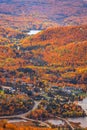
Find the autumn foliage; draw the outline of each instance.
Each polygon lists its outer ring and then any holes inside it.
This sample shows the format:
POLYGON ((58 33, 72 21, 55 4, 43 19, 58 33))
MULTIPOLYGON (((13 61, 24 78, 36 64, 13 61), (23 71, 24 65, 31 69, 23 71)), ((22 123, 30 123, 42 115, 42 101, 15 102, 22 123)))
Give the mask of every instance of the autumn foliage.
MULTIPOLYGON (((86 76, 87 58, 87 25, 82 25, 84 26, 74 26, 62 27, 50 28, 45 31, 43 31, 38 34, 34 36, 27 37, 20 42, 21 44, 19 45, 26 50, 26 49, 31 51, 33 55, 33 56, 37 58, 41 56, 41 60, 45 61, 48 66, 48 70, 50 66, 53 72, 54 70, 59 73, 61 73, 62 80, 60 79, 58 79, 65 82, 80 83, 86 83, 86 80, 85 80, 87 77, 84 76, 86 76), (52 68, 53 66, 53 70, 52 68), (84 77, 86 78, 83 78, 84 77)), ((50 75, 45 73, 45 76, 43 73, 44 78, 46 78, 51 81, 51 73, 50 75)), ((56 78, 55 76, 55 80, 56 82, 56 78)), ((44 68, 45 70, 45 67, 44 68)), ((53 75, 52 76, 53 78, 53 75)))
POLYGON ((48 128, 42 128, 29 126, 29 123, 28 126, 22 126, 18 125, 20 126, 10 123, 9 124, 6 120, 2 120, 1 122, 0 120, 0 130, 54 130, 56 129, 48 128))
POLYGON ((86 0, 82 1, 83 0, 79 1, 72 0, 74 1, 66 0, 68 1, 62 0, 64 1, 52 0, 40 0, 42 1, 34 0, 30 1, 28 0, 24 1, 15 0, 17 1, 13 0, 9 2, 6 0, 7 1, 2 1, 0 4, 0 25, 7 27, 11 27, 17 29, 23 30, 27 30, 32 28, 33 29, 44 29, 48 27, 52 27, 58 25, 71 25, 86 24, 87 22, 87 10, 86 6, 87 2, 86 0))
MULTIPOLYGON (((20 41, 18 45, 14 44, 10 45, 0 46, 0 67, 6 70, 9 70, 9 72, 15 70, 15 77, 10 75, 9 74, 11 82, 14 78, 18 83, 22 79, 22 81, 29 83, 31 79, 30 77, 24 78, 27 76, 23 72, 19 72, 18 69, 21 68, 28 68, 33 69, 36 73, 36 75, 33 75, 33 79, 35 83, 37 75, 43 80, 47 82, 56 82, 59 84, 63 83, 78 84, 86 84, 87 74, 87 25, 82 25, 84 26, 76 26, 60 27, 50 28, 44 31, 42 31, 34 36, 28 36, 20 41), (21 79, 20 78, 21 75, 21 79)), ((6 82, 6 80, 4 76, 0 78, 1 82, 6 82)))

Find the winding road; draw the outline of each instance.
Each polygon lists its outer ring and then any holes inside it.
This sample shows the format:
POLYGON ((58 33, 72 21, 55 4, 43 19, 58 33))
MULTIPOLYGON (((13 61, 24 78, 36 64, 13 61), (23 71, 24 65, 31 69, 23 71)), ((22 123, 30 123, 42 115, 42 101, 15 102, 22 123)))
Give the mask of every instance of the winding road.
POLYGON ((0 119, 11 119, 16 118, 14 119, 20 118, 27 121, 30 121, 35 122, 33 121, 37 122, 36 121, 42 125, 47 127, 50 128, 52 127, 46 123, 39 120, 30 119, 26 117, 31 113, 29 112, 31 112, 35 110, 35 108, 36 110, 41 101, 37 102, 36 100, 34 106, 31 111, 30 109, 28 112, 22 114, 9 116, 1 116, 0 119))
MULTIPOLYGON (((51 126, 45 122, 39 121, 41 120, 36 120, 27 118, 27 117, 30 113, 31 112, 38 108, 38 104, 39 105, 41 101, 37 102, 39 101, 35 101, 34 108, 33 106, 32 110, 30 110, 27 112, 22 114, 9 116, 1 116, 0 119, 11 119, 15 118, 15 119, 19 118, 27 121, 37 122, 41 124, 43 126, 47 126, 45 127, 51 128, 51 126)), ((56 119, 58 119, 59 121, 59 119, 65 122, 71 129, 71 130, 75 130, 74 129, 71 124, 70 124, 68 120, 65 119, 60 117, 56 117, 56 119)))

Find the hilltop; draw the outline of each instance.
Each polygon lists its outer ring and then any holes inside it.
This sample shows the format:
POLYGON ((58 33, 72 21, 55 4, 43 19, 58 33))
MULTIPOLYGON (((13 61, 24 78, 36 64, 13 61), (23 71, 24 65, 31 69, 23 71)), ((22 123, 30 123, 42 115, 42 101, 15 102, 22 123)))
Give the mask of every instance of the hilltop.
POLYGON ((49 65, 50 64, 58 64, 58 62, 67 62, 67 66, 68 65, 70 61, 70 59, 72 63, 69 64, 75 64, 73 63, 80 60, 81 62, 83 58, 84 65, 85 63, 86 65, 86 58, 87 35, 87 25, 83 25, 85 26, 74 26, 62 27, 50 28, 45 31, 43 31, 38 34, 34 36, 27 37, 22 40, 21 40, 20 44, 26 51, 26 49, 32 51, 34 55, 34 51, 36 56, 42 55, 43 59, 47 61, 49 65), (49 58, 48 56, 49 54, 49 58), (67 61, 66 59, 67 57, 67 61))
MULTIPOLYGON (((28 37, 23 40, 22 39, 20 43, 21 48, 25 50, 25 52, 28 51, 26 52, 32 55, 32 56, 33 57, 29 58, 32 64, 36 66, 44 66, 44 69, 47 65, 48 66, 47 69, 53 71, 52 73, 54 73, 54 71, 58 71, 58 73, 60 73, 62 78, 65 79, 62 81, 68 82, 68 81, 72 83, 78 83, 76 82, 82 83, 82 82, 86 83, 86 78, 85 76, 87 75, 86 71, 87 69, 87 25, 83 25, 85 26, 74 26, 62 27, 50 28, 45 31, 43 31, 38 34, 37 35, 28 37), (85 79, 83 78, 84 76, 85 78, 85 79), (37 63, 36 61, 37 59, 37 63), (85 81, 83 81, 84 79, 85 81)), ((51 76, 49 73, 47 76, 51 76)), ((56 73, 55 75, 57 75, 56 73)))

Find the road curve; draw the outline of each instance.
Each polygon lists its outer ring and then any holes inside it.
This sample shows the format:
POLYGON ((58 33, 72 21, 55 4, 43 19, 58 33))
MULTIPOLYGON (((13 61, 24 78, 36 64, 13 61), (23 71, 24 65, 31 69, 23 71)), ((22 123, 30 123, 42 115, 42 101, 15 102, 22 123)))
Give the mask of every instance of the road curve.
MULTIPOLYGON (((41 120, 36 120, 27 118, 27 117, 30 113, 31 112, 38 108, 38 104, 39 105, 41 101, 37 102, 36 100, 34 106, 31 111, 30 109, 28 112, 22 114, 9 116, 1 116, 0 119, 8 119, 17 118, 15 119, 19 118, 23 119, 27 121, 33 121, 31 122, 35 121, 36 123, 36 121, 42 125, 46 126, 46 127, 50 128, 52 127, 45 122, 39 121, 41 120)), ((65 119, 60 117, 55 116, 57 117, 56 118, 61 120, 65 122, 66 122, 66 124, 72 129, 70 130, 74 130, 74 129, 70 123, 68 123, 70 122, 65 119)))
POLYGON ((33 121, 40 123, 40 124, 49 128, 51 128, 51 126, 46 123, 39 120, 30 119, 26 117, 26 116, 30 114, 30 112, 31 112, 36 109, 37 109, 37 108, 41 101, 37 102, 36 100, 34 106, 31 111, 30 109, 28 112, 22 114, 9 116, 1 116, 0 119, 8 119, 17 118, 15 119, 19 118, 23 119, 27 121, 30 121, 35 122, 33 121))
POLYGON ((17 118, 22 117, 20 118, 25 117, 29 114, 31 113, 29 112, 31 112, 36 109, 37 109, 37 108, 40 103, 40 100, 39 102, 35 101, 34 107, 30 110, 29 111, 22 114, 15 115, 7 116, 1 116, 0 119, 3 119, 7 118, 5 119, 9 118, 7 119, 12 118, 17 118))

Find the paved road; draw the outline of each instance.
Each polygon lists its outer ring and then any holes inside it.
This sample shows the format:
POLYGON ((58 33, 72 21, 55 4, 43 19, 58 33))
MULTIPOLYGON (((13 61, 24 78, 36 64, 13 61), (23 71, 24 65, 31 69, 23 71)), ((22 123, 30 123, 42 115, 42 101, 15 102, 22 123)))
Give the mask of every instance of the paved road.
MULTIPOLYGON (((36 100, 34 106, 32 109, 33 110, 30 110, 27 112, 23 114, 16 115, 8 116, 4 116, 0 117, 0 119, 9 119, 16 118, 14 119, 20 118, 27 121, 32 121, 33 122, 34 121, 39 123, 44 126, 51 128, 52 127, 45 122, 43 122, 39 120, 35 120, 27 118, 27 117, 30 113, 31 112, 36 109, 37 109, 39 104, 40 104, 41 101, 37 102, 36 100)), ((70 123, 68 123, 70 122, 65 119, 60 117, 56 117, 56 119, 58 119, 59 121, 59 119, 65 122, 71 129, 71 130, 75 130, 74 129, 70 123)))
POLYGON ((37 120, 35 120, 27 118, 27 117, 30 113, 31 112, 36 109, 37 109, 37 108, 41 101, 37 102, 36 100, 33 108, 34 109, 27 111, 29 112, 27 112, 23 114, 16 115, 8 116, 1 116, 0 119, 11 119, 16 118, 14 119, 20 118, 27 121, 31 121, 34 122, 34 121, 39 123, 43 126, 45 126, 51 128, 50 125, 47 124, 47 123, 37 120))
POLYGON ((71 130, 75 130, 74 127, 73 128, 69 121, 63 118, 59 117, 56 116, 56 118, 61 120, 65 122, 71 129, 71 130))
POLYGON ((70 130, 75 130, 75 129, 70 123, 70 122, 65 119, 61 119, 65 121, 67 125, 72 129, 70 130))
POLYGON ((21 117, 25 117, 31 113, 29 112, 31 112, 38 108, 38 105, 42 102, 40 101, 36 101, 33 103, 35 103, 33 108, 31 109, 33 110, 29 110, 29 111, 25 113, 20 115, 21 117))
POLYGON ((34 107, 32 109, 25 113, 16 115, 8 116, 1 116, 0 119, 6 118, 10 119, 8 118, 13 118, 17 117, 15 118, 22 117, 20 118, 25 117, 29 114, 31 113, 29 112, 31 112, 36 109, 37 109, 37 108, 40 103, 40 100, 39 102, 35 101, 34 107))

